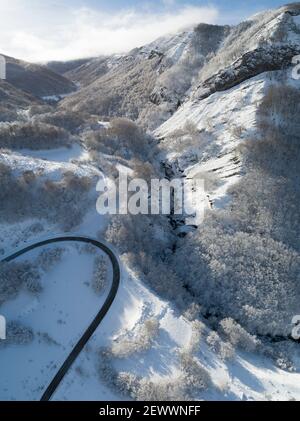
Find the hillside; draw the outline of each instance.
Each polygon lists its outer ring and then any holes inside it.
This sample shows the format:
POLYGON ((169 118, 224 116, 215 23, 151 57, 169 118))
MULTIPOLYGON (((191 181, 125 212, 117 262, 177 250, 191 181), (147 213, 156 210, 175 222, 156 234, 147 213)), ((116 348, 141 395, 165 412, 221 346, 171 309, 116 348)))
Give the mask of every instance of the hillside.
POLYGON ((279 69, 290 64, 290 59, 299 52, 298 35, 291 13, 283 8, 256 16, 234 27, 201 24, 187 32, 165 37, 123 56, 93 59, 67 74, 70 79, 83 84, 83 89, 71 98, 67 98, 62 104, 63 107, 111 116, 125 116, 134 120, 146 127, 155 128, 170 117, 191 94, 201 99, 216 91, 225 90, 264 71, 279 69), (227 67, 232 63, 235 67, 227 67))
POLYGON ((74 83, 60 74, 56 73, 44 66, 27 62, 10 57, 4 56, 6 63, 6 80, 0 80, 0 121, 7 122, 22 119, 22 113, 26 110, 33 106, 41 106, 51 101, 56 101, 73 92, 77 89, 74 83))
POLYGON ((13 121, 17 119, 17 110, 25 109, 34 104, 39 104, 39 100, 21 90, 16 88, 10 84, 3 80, 0 80, 0 121, 13 121))
POLYGON ((180 105, 191 86, 193 78, 204 63, 206 57, 215 52, 226 34, 228 27, 209 26, 203 24, 193 30, 161 39, 144 47, 134 50, 127 55, 108 58, 95 59, 76 69, 73 73, 69 73, 67 76, 83 84, 83 88, 77 94, 62 102, 61 106, 67 108, 110 116, 122 116, 136 120, 145 127, 155 127, 162 121, 166 120, 180 105))
POLYGON ((6 57, 7 73, 7 82, 16 88, 21 90, 31 95, 39 98, 56 95, 63 95, 68 94, 77 89, 76 86, 69 80, 44 66, 30 63, 10 57, 6 57))
POLYGON ((47 68, 63 76, 67 75, 69 71, 70 72, 76 71, 77 68, 90 61, 91 59, 86 58, 88 59, 82 59, 72 60, 65 62, 55 61, 51 61, 46 63, 47 68))

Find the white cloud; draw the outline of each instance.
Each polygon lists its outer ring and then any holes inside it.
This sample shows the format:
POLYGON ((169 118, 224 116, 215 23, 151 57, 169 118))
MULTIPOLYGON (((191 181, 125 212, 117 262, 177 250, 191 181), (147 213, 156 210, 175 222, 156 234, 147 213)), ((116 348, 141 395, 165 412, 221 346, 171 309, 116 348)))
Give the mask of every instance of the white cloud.
POLYGON ((166 6, 173 6, 176 2, 176 0, 163 0, 163 4, 166 6))
POLYGON ((37 0, 0 0, 0 52, 12 56, 34 61, 62 60, 106 54, 125 52, 135 47, 141 46, 167 33, 173 32, 200 22, 215 23, 219 15, 217 9, 213 7, 198 7, 186 6, 174 11, 168 11, 168 7, 163 13, 147 12, 140 12, 135 9, 125 10, 112 13, 101 12, 88 8, 73 9, 57 1, 42 2, 37 0))

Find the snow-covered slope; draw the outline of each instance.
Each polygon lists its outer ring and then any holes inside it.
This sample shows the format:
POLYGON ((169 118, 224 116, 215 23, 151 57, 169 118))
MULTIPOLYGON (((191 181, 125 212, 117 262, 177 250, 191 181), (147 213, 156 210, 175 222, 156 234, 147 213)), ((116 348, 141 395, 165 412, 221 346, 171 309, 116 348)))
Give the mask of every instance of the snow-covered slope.
MULTIPOLYGON (((197 364, 206 369, 211 379, 208 389, 196 391, 194 398, 202 400, 300 400, 300 374, 279 369, 266 357, 244 352, 240 352, 225 360, 207 343, 211 331, 204 326, 188 320, 150 291, 132 273, 128 273, 124 267, 122 275, 122 283, 117 298, 108 315, 65 378, 54 395, 53 400, 74 400, 78 401, 103 400, 121 400, 128 397, 114 384, 114 371, 144 378, 145 392, 141 388, 140 397, 144 399, 185 398, 184 391, 183 368, 180 358, 181 353, 191 353, 197 364), (99 350, 104 347, 115 346, 126 338, 132 341, 148 320, 155 320, 159 326, 150 348, 126 354, 126 344, 121 348, 125 354, 107 362, 99 350), (103 377, 103 365, 109 374, 103 377)), ((64 250, 61 262, 43 276, 43 292, 34 297, 23 291, 15 300, 2 307, 2 311, 9 319, 18 320, 32 328, 35 338, 30 344, 9 346, 1 350, 1 370, 0 391, 1 399, 9 399, 38 400, 59 366, 100 306, 104 296, 97 297, 90 288, 92 262, 95 255, 68 245, 64 250), (12 368, 9 361, 15 362, 12 368)), ((30 260, 35 256, 27 256, 30 260)))
POLYGON ((253 139, 261 136, 256 128, 259 119, 258 108, 270 85, 284 84, 298 87, 292 77, 292 58, 300 52, 300 43, 299 8, 290 6, 262 13, 253 17, 248 21, 232 29, 215 57, 205 65, 199 74, 199 79, 191 89, 189 96, 178 110, 164 123, 154 131, 154 135, 160 139, 161 148, 167 152, 167 158, 176 171, 185 171, 186 175, 201 173, 207 174, 215 184, 213 191, 208 192, 212 201, 217 206, 227 203, 226 190, 239 179, 240 175, 245 173, 238 150, 238 145, 247 139, 253 139))
MULTIPOLYGON (((187 272, 179 280, 175 268, 168 265, 170 261, 176 264, 176 250, 185 247, 185 237, 179 241, 167 218, 125 220, 124 225, 109 216, 103 217, 96 213, 96 181, 105 177, 115 178, 118 163, 138 171, 155 170, 160 157, 170 176, 192 177, 201 174, 206 181, 208 210, 214 216, 232 200, 228 191, 246 176, 249 170, 240 144, 263 138, 260 108, 271 86, 292 86, 298 92, 299 84, 291 78, 291 57, 299 50, 299 5, 262 13, 235 27, 202 25, 192 30, 164 37, 126 55, 92 59, 72 68, 67 74, 83 86, 54 108, 55 112, 77 110, 91 117, 85 129, 75 126, 79 141, 68 149, 0 151, 0 168, 3 180, 14 181, 6 197, 17 195, 18 205, 11 201, 15 213, 1 213, 0 236, 0 255, 28 243, 65 231, 102 239, 109 224, 114 224, 111 237, 122 262, 122 280, 116 299, 107 315, 55 393, 53 400, 174 399, 241 400, 300 400, 300 361, 297 345, 287 339, 290 332, 276 341, 247 333, 242 327, 233 325, 231 334, 220 329, 218 313, 203 310, 187 280, 190 270, 200 284, 203 267, 192 267, 187 255, 180 271, 187 272), (137 137, 139 144, 122 143, 124 133, 109 132, 112 125, 105 120, 117 115, 129 117, 152 129, 155 143, 144 137, 128 122, 123 123, 131 138, 137 137), (35 192, 44 193, 38 201, 35 192), (189 295, 188 305, 184 300, 189 295), (30 204, 26 199, 30 193, 30 204)), ((10 321, 19 322, 29 328, 19 340, 0 347, 0 399, 39 399, 59 365, 103 302, 107 289, 98 297, 91 288, 95 255, 92 250, 68 245, 55 265, 44 270, 39 260, 41 289, 25 284, 14 294, 0 302, 0 312, 10 321)), ((192 243, 201 263, 217 250, 218 245, 208 239, 209 246, 206 256, 203 243, 192 243)), ((32 253, 23 258, 35 267, 39 254, 32 253)), ((227 269, 226 265, 215 260, 211 273, 227 269)), ((24 104, 15 103, 15 108, 29 107, 31 99, 24 95, 24 104)), ((275 129, 279 117, 273 112, 271 124, 275 129)), ((205 294, 212 286, 207 282, 205 294)), ((54 111, 47 108, 47 117, 54 111)), ((249 230, 243 236, 251 237, 249 230)), ((263 256, 259 242, 258 251, 263 256)))
MULTIPOLYGON (((97 332, 79 358, 75 365, 68 374, 55 395, 54 400, 124 400, 124 395, 116 390, 109 378, 104 379, 101 375, 102 357, 98 350, 102 347, 108 347, 126 337, 132 338, 137 331, 144 326, 146 320, 156 320, 160 325, 152 345, 151 349, 134 353, 126 357, 116 358, 111 366, 122 373, 128 372, 134 375, 143 377, 153 382, 152 388, 146 389, 142 399, 165 398, 174 387, 174 398, 184 398, 179 385, 179 395, 176 396, 176 387, 182 380, 182 368, 180 364, 180 352, 189 352, 193 347, 196 361, 207 370, 211 377, 212 385, 206 390, 196 393, 196 399, 205 400, 298 400, 300 396, 300 374, 282 370, 275 367, 269 359, 262 356, 240 352, 230 360, 224 361, 206 342, 211 332, 202 325, 200 326, 183 317, 166 302, 161 300, 145 287, 131 274, 124 273, 121 287, 117 299, 103 325, 97 332)), ((109 365, 112 378, 114 373, 109 365)))

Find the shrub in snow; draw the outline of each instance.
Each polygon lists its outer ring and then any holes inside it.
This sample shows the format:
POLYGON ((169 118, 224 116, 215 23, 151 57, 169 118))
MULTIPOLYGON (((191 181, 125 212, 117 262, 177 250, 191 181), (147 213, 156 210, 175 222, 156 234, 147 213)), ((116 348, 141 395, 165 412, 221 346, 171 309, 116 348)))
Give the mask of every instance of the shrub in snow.
POLYGON ((54 345, 59 346, 61 345, 47 333, 45 332, 37 332, 37 336, 44 342, 48 345, 54 345))
POLYGON ((88 177, 81 177, 71 172, 66 172, 60 180, 44 180, 31 172, 27 171, 17 177, 8 165, 0 163, 0 200, 2 204, 0 211, 0 220, 7 222, 13 222, 25 219, 29 217, 43 219, 60 224, 65 231, 69 230, 79 224, 86 211, 92 202, 92 198, 89 194, 92 184, 92 180, 88 177))
POLYGON ((1 341, 6 345, 27 345, 31 343, 34 339, 34 334, 31 328, 27 327, 16 321, 12 321, 7 323, 7 336, 5 341, 1 341))
POLYGON ((71 143, 70 135, 63 129, 43 123, 37 123, 28 122, 24 123, 14 123, 0 126, 0 147, 14 149, 30 149, 34 150, 58 148, 64 146, 69 146, 71 143))
POLYGON ((180 376, 173 380, 161 379, 153 381, 148 377, 143 378, 135 374, 123 371, 119 372, 114 368, 112 356, 110 355, 109 351, 102 349, 99 356, 100 360, 99 365, 99 376, 101 381, 105 383, 108 387, 127 398, 130 398, 139 401, 171 401, 186 400, 185 389, 184 376, 180 376))
POLYGON ((94 262, 93 272, 92 279, 92 287, 95 293, 99 295, 103 294, 104 291, 107 286, 108 278, 108 263, 106 258, 102 256, 101 257, 97 257, 94 262))
POLYGON ((28 268, 28 269, 26 273, 26 277, 25 286, 28 291, 34 294, 38 294, 38 293, 42 292, 43 288, 40 281, 40 275, 38 271, 37 267, 28 268))
POLYGON ((65 230, 68 230, 80 223, 86 211, 92 203, 92 199, 89 194, 92 185, 92 181, 88 176, 81 177, 71 172, 67 172, 63 176, 62 180, 58 182, 49 181, 44 184, 42 194, 46 194, 44 200, 48 205, 51 211, 53 220, 58 220, 65 230))
POLYGON ((112 344, 111 352, 114 357, 122 358, 126 358, 133 354, 143 352, 151 348, 157 335, 159 331, 159 322, 154 319, 149 319, 139 326, 135 332, 131 335, 126 336, 119 339, 112 344))
POLYGON ((206 341, 211 351, 217 354, 224 361, 233 359, 235 353, 234 349, 231 344, 223 341, 220 337, 217 332, 213 331, 207 336, 207 337, 206 341))
POLYGON ((207 370, 198 362, 196 358, 192 356, 189 352, 185 352, 181 352, 179 357, 180 359, 180 365, 181 369, 184 374, 185 384, 187 388, 188 388, 190 392, 189 394, 193 394, 198 391, 206 389, 210 386, 212 382, 209 374, 207 370))
MULTIPOLYGON (((4 302, 15 297, 19 291, 23 283, 21 276, 19 276, 20 272, 20 268, 19 265, 4 263, 0 263, 0 298, 1 302, 4 302)), ((21 273, 23 273, 22 271, 21 269, 21 273)))
POLYGON ((131 378, 131 385, 134 384, 134 388, 131 389, 131 396, 138 401, 182 401, 194 399, 199 397, 198 393, 213 385, 209 373, 199 363, 199 362, 188 353, 180 353, 180 362, 181 372, 175 377, 171 379, 163 377, 153 380, 147 377, 138 379, 138 381, 135 377, 133 382, 131 378))
POLYGON ((106 130, 101 130, 97 131, 88 131, 84 136, 84 141, 85 145, 90 152, 97 151, 101 152, 104 154, 113 154, 115 151, 113 143, 110 138, 106 130))
POLYGON ((151 186, 151 180, 154 178, 159 178, 153 166, 150 162, 145 162, 137 158, 133 158, 130 162, 130 166, 134 171, 134 178, 138 178, 144 180, 148 183, 149 186, 151 186))
POLYGON ((40 233, 44 231, 44 227, 43 226, 40 222, 37 222, 29 226, 28 231, 28 233, 35 234, 40 233))
POLYGON ((183 315, 187 320, 191 321, 195 321, 199 316, 201 312, 201 308, 199 304, 194 302, 192 302, 188 307, 183 314, 183 315))
POLYGON ((65 250, 63 249, 65 248, 56 247, 54 248, 48 248, 42 251, 39 255, 36 262, 37 266, 41 268, 42 270, 46 272, 50 270, 53 266, 60 262, 63 254, 65 250))
POLYGON ((116 383, 116 387, 119 392, 123 395, 125 396, 129 396, 133 398, 137 395, 139 388, 139 378, 135 374, 127 372, 121 372, 117 374, 116 383))
POLYGON ((186 351, 192 354, 200 350, 200 343, 202 336, 202 335, 205 330, 205 324, 198 320, 196 320, 191 323, 192 329, 192 334, 189 342, 186 347, 186 351))
POLYGON ((103 347, 99 349, 98 356, 99 356, 98 361, 98 372, 100 381, 104 382, 109 388, 116 389, 118 386, 118 374, 119 374, 112 364, 112 355, 111 351, 107 348, 103 347))
POLYGON ((284 370, 287 370, 291 372, 295 371, 295 356, 298 351, 298 347, 299 347, 298 343, 289 340, 273 341, 263 339, 258 350, 263 355, 274 360, 275 364, 280 368, 284 370))
POLYGON ((151 256, 151 250, 156 256, 163 255, 168 244, 169 230, 168 222, 166 218, 144 215, 138 215, 134 216, 129 214, 112 217, 106 232, 106 239, 120 248, 121 253, 141 253, 143 252, 151 256), (153 244, 151 240, 155 233, 156 246, 153 251, 153 244), (154 225, 156 231, 154 233, 154 225))
POLYGON ((0 302, 4 302, 11 299, 15 298, 20 291, 23 286, 29 291, 33 293, 37 293, 41 291, 42 288, 40 284, 40 275, 36 267, 34 267, 31 263, 27 262, 21 263, 13 262, 9 263, 3 262, 5 263, 0 263, 0 302))
POLYGON ((221 331, 226 335, 230 342, 234 347, 239 347, 245 350, 250 352, 255 350, 258 344, 258 341, 255 336, 251 335, 241 326, 231 318, 227 318, 220 322, 221 331))
POLYGON ((89 244, 84 244, 79 246, 79 252, 81 253, 85 253, 89 254, 94 255, 98 252, 97 248, 93 245, 88 243, 89 244))
POLYGON ((136 393, 134 397, 137 401, 151 401, 155 402, 162 401, 182 401, 186 400, 184 378, 178 378, 172 381, 164 379, 153 381, 147 378, 142 378, 139 383, 136 393))
POLYGON ((41 123, 44 123, 49 125, 58 127, 66 130, 74 134, 89 118, 88 114, 82 113, 77 111, 65 110, 59 110, 55 112, 49 112, 35 117, 34 121, 41 123))
POLYGON ((148 156, 151 151, 151 143, 153 143, 153 139, 145 133, 132 121, 124 118, 116 118, 112 119, 108 128, 86 133, 84 141, 88 149, 98 151, 107 154, 120 156, 126 159, 130 159, 134 157, 138 157, 144 161, 146 161, 148 156))

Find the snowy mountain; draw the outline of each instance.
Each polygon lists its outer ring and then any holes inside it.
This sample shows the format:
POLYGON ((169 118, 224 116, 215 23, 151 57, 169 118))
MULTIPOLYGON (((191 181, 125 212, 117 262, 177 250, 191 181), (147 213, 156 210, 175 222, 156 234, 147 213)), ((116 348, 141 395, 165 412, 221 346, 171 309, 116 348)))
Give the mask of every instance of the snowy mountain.
MULTIPOLYGON (((150 400, 298 400, 300 396, 299 344, 292 338, 292 318, 300 312, 300 258, 299 173, 300 155, 299 138, 300 84, 293 76, 293 57, 300 54, 300 4, 296 3, 256 15, 236 26, 199 25, 195 28, 164 37, 125 55, 102 57, 68 63, 50 63, 48 68, 8 59, 8 79, 0 82, 0 257, 39 240, 62 234, 79 235, 106 241, 121 261, 121 282, 116 298, 107 315, 56 390, 53 400, 104 400, 127 399, 150 400), (187 179, 200 176, 205 182, 205 221, 197 226, 186 224, 185 215, 99 215, 96 210, 98 180, 118 180, 120 164, 133 177, 148 180, 152 178, 187 179), (57 102, 49 102, 49 96, 56 96, 57 102)), ((32 251, 14 262, 0 266, 0 313, 8 319, 8 341, 0 342, 0 400, 38 400, 103 303, 112 283, 112 266, 92 247, 79 245, 74 242, 32 251)))
POLYGON ((299 52, 299 37, 296 21, 293 16, 294 12, 284 8, 263 13, 235 27, 201 24, 191 30, 178 34, 164 37, 144 47, 134 50, 129 55, 94 59, 66 74, 84 86, 77 95, 67 99, 62 106, 111 116, 124 116, 134 119, 145 127, 155 128, 178 108, 192 92, 195 98, 202 99, 216 91, 224 90, 265 71, 279 69, 290 64, 291 58, 299 52))
POLYGON ((83 85, 79 93, 67 99, 60 106, 110 116, 125 116, 134 120, 147 127, 155 127, 161 122, 167 119, 180 105, 191 86, 193 78, 199 71, 207 56, 214 53, 230 28, 202 24, 193 30, 162 38, 144 47, 131 51, 128 55, 94 59, 72 71, 67 75, 83 85))

